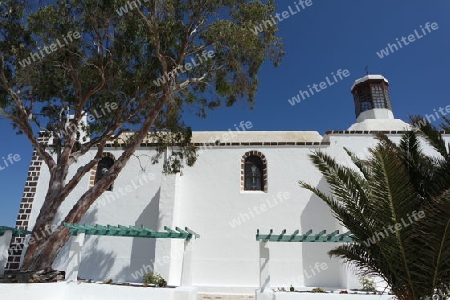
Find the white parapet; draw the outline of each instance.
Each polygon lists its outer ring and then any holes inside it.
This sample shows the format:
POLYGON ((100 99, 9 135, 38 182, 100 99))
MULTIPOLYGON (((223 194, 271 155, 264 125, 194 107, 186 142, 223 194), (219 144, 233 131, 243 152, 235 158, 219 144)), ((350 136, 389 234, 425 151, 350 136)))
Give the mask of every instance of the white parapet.
POLYGON ((263 293, 259 288, 257 291, 256 289, 255 298, 257 300, 275 300, 275 293, 271 290, 270 289, 266 290, 263 293))
POLYGON ((194 287, 187 287, 181 286, 183 287, 179 287, 175 288, 175 291, 173 296, 173 300, 197 300, 198 294, 198 288, 194 287))
MULTIPOLYGON (((377 295, 361 293, 357 294, 340 294, 336 292, 334 293, 315 293, 293 292, 275 292, 274 295, 275 295, 271 300, 349 300, 347 299, 356 300, 389 300, 393 299, 393 295, 377 295)), ((264 300, 269 300, 265 298, 264 300)))
POLYGON ((0 284, 0 295, 7 295, 5 299, 24 300, 30 299, 39 300, 117 300, 130 299, 137 300, 146 299, 169 300, 197 300, 197 289, 192 287, 170 288, 134 287, 92 283, 70 282, 59 282, 57 283, 45 283, 35 284, 37 283, 22 284, 18 283, 14 284, 0 284))

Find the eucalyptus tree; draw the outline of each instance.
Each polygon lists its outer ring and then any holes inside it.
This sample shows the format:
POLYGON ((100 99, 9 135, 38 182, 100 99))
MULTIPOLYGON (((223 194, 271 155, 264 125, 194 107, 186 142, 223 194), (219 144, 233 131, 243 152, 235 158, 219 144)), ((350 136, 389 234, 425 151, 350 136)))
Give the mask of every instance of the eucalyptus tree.
MULTIPOLYGON (((222 106, 230 106, 239 101, 254 105, 260 67, 268 59, 278 66, 283 55, 281 39, 276 36, 277 26, 273 26, 258 34, 251 32, 251 27, 271 18, 275 11, 274 1, 217 0, 149 0, 137 1, 59 0, 37 5, 32 0, 26 10, 14 5, 20 0, 13 0, 0 3, 1 21, 10 25, 1 29, 0 50, 0 114, 11 121, 15 130, 26 137, 50 171, 50 178, 47 193, 32 233, 42 231, 54 222, 57 211, 85 174, 99 162, 107 144, 120 140, 125 142, 122 153, 102 179, 84 193, 64 218, 69 223, 78 223, 91 205, 111 184, 144 139, 149 138, 158 142, 156 160, 167 147, 177 147, 163 169, 167 172, 176 172, 182 164, 192 165, 196 160, 195 148, 190 145, 191 131, 182 121, 183 112, 187 109, 195 111, 199 117, 206 117, 207 111, 222 106), (81 167, 78 160, 89 151, 95 151, 95 157, 81 167), (50 139, 47 144, 38 143, 38 136, 43 133, 50 139), (78 168, 73 176, 68 176, 69 168, 78 161, 78 168), (12 15, 3 12, 20 10, 12 15)), ((29 244, 21 270, 36 270, 50 266, 70 236, 67 229, 60 226, 49 238, 29 244)))
MULTIPOLYGON (((329 192, 321 190, 305 182, 300 182, 301 187, 308 189, 329 205, 335 216, 354 236, 354 242, 342 245, 328 252, 330 256, 339 257, 356 266, 359 273, 365 275, 377 275, 384 279, 398 299, 425 299, 434 295, 447 296, 450 289, 450 151, 443 138, 443 133, 427 123, 422 123, 419 131, 405 132, 398 146, 383 135, 378 136, 379 144, 371 149, 369 157, 364 160, 347 151, 353 162, 353 166, 340 165, 334 159, 322 152, 317 152, 311 155, 311 160, 323 175, 330 188, 329 192), (425 142, 437 152, 432 155, 422 149, 425 142)), ((446 120, 441 129, 450 132, 450 121, 446 120)))

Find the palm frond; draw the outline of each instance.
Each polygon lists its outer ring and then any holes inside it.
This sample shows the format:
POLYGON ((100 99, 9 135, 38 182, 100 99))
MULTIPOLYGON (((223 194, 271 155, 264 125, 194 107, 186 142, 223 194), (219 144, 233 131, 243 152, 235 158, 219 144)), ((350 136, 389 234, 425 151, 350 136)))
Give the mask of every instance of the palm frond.
MULTIPOLYGON (((310 159, 322 174, 329 187, 327 193, 308 183, 300 181, 300 186, 311 191, 328 205, 339 222, 353 233, 354 242, 342 245, 330 251, 329 255, 341 258, 359 268, 362 274, 375 274, 382 277, 390 286, 399 299, 420 299, 421 297, 432 296, 436 289, 448 289, 450 283, 450 158, 440 133, 428 124, 422 123, 419 131, 410 131, 405 133, 398 144, 394 143, 385 135, 378 135, 379 144, 369 150, 369 158, 361 159, 345 148, 354 165, 349 167, 338 164, 333 158, 322 152, 316 152, 310 155, 310 159), (424 136, 428 142, 442 157, 428 156, 424 154, 419 136, 424 136)), ((446 120, 445 128, 450 130, 450 121, 446 120)))
MULTIPOLYGON (((424 119, 417 116, 414 116, 409 119, 415 124, 417 124, 419 134, 423 136, 433 148, 441 154, 444 158, 449 159, 449 153, 444 140, 439 130, 434 126, 424 119)), ((446 118, 443 118, 447 125, 443 125, 443 127, 450 126, 446 120, 446 118)))

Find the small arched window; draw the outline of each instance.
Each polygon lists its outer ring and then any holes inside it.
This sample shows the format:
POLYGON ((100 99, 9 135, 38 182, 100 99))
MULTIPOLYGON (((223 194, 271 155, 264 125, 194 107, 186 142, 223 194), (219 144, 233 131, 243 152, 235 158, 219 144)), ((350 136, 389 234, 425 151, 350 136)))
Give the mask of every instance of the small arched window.
POLYGON ((242 157, 241 164, 242 171, 241 172, 241 189, 245 191, 267 191, 267 165, 266 160, 263 154, 258 151, 249 151, 242 157))
POLYGON ((263 177, 263 164, 261 159, 257 156, 248 156, 245 161, 245 190, 264 190, 263 177))
MULTIPOLYGON (((102 179, 105 174, 107 173, 114 163, 114 159, 113 159, 110 157, 103 157, 99 162, 97 166, 96 176, 95 183, 102 179)), ((107 189, 107 191, 112 191, 113 185, 111 184, 107 189)))

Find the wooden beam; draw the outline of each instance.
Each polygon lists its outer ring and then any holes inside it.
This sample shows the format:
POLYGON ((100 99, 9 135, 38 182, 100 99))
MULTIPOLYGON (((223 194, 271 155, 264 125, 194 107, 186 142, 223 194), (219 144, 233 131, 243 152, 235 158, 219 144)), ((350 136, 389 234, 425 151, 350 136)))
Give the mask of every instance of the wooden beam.
POLYGON ((296 236, 299 232, 299 230, 295 230, 294 232, 290 237, 289 241, 292 241, 296 236))
POLYGON ((327 235, 325 229, 314 235, 311 229, 302 235, 298 237, 299 230, 296 230, 292 235, 286 235, 286 229, 282 230, 281 234, 277 235, 273 235, 273 230, 271 229, 268 234, 261 234, 259 229, 257 229, 256 240, 265 242, 269 241, 276 242, 350 242, 352 241, 351 233, 349 232, 345 234, 340 235, 338 230, 334 231, 327 235))
POLYGON ((151 229, 143 225, 139 228, 134 226, 124 226, 120 225, 116 226, 108 225, 107 226, 86 224, 72 224, 63 222, 62 225, 69 228, 70 234, 75 236, 81 233, 85 233, 87 235, 112 236, 132 237, 153 238, 178 238, 188 240, 194 237, 198 238, 201 236, 187 228, 183 230, 176 226, 176 231, 171 229, 166 226, 164 228, 167 232, 158 232, 151 229))

